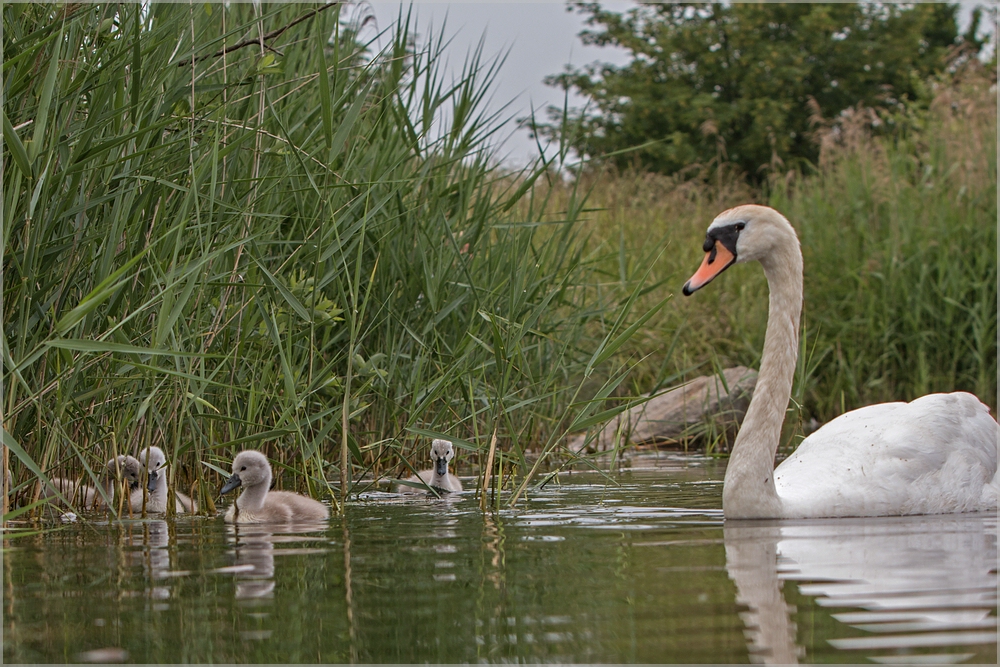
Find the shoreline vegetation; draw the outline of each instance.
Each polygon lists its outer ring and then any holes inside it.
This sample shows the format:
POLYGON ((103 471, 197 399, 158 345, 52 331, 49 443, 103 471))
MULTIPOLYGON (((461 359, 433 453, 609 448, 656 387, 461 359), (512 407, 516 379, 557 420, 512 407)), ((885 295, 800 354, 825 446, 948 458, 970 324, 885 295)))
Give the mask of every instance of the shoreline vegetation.
MULTIPOLYGON (((803 350, 785 435, 791 448, 808 420, 824 421, 864 404, 959 389, 974 392, 996 412, 996 67, 967 66, 938 79, 928 108, 909 107, 892 133, 871 134, 877 113, 865 107, 816 124, 820 163, 806 172, 773 170, 761 188, 722 168, 705 178, 682 178, 588 168, 567 181, 559 164, 541 162, 513 175, 494 163, 489 144, 498 124, 480 106, 502 64, 471 53, 462 80, 452 83, 439 69, 447 37, 439 33, 415 49, 412 17, 402 14, 386 52, 372 53, 335 7, 319 12, 297 5, 4 5, 3 444, 14 492, 5 496, 5 519, 37 513, 41 481, 55 476, 99 481, 103 461, 153 445, 165 450, 170 488, 189 493, 208 514, 233 454, 258 448, 271 458, 280 486, 330 501, 336 510, 375 479, 407 477, 423 465, 432 437, 454 441, 461 474, 476 474, 483 507, 514 504, 553 471, 571 462, 608 465, 565 452, 566 434, 595 429, 651 392, 739 363, 756 368, 764 333, 767 289, 759 272, 734 266, 719 289, 682 300, 679 287, 699 263, 705 226, 718 212, 738 203, 759 202, 780 209, 799 231, 806 263, 803 350)), ((692 445, 723 450, 722 435, 692 445)))
MULTIPOLYGON (((847 411, 870 404, 916 398, 930 392, 964 390, 975 394, 997 414, 997 316, 996 71, 973 66, 932 83, 933 97, 927 108, 899 121, 900 130, 880 136, 871 131, 880 116, 870 108, 851 109, 833 123, 820 121, 815 140, 822 145, 819 164, 807 174, 797 170, 773 173, 763 187, 754 188, 737 174, 724 172, 705 179, 685 179, 649 173, 607 171, 584 174, 574 187, 587 193, 587 216, 580 226, 595 257, 604 249, 606 286, 627 275, 651 246, 666 245, 647 280, 663 286, 644 294, 638 308, 640 312, 665 291, 677 296, 626 343, 620 354, 640 358, 625 387, 634 396, 737 365, 758 368, 767 316, 767 286, 757 267, 733 266, 720 291, 681 298, 680 287, 701 262, 704 229, 719 212, 741 203, 759 203, 777 208, 797 227, 805 262, 805 297, 800 361, 790 413, 785 453, 802 437, 801 428, 813 418, 821 424, 847 411)), ((727 434, 716 434, 723 448, 727 434)))

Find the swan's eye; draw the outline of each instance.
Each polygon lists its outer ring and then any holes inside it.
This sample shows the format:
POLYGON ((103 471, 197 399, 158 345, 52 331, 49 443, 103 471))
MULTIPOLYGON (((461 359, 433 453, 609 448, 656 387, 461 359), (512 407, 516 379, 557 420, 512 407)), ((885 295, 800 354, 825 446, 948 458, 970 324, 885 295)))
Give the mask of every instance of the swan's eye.
POLYGON ((241 469, 241 471, 245 471, 246 470, 246 466, 242 466, 241 469))
POLYGON ((742 230, 746 227, 746 223, 742 222, 737 222, 734 226, 737 232, 742 230))

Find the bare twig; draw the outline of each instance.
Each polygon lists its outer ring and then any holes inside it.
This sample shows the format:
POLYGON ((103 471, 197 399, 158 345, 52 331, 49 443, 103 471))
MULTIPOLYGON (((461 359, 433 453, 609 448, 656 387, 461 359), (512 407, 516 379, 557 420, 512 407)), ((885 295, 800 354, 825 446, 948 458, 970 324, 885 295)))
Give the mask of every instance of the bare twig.
POLYGON ((178 62, 178 66, 182 67, 192 63, 212 58, 217 58, 242 48, 253 45, 259 45, 271 49, 264 42, 275 39, 290 28, 306 20, 327 9, 342 4, 339 0, 307 12, 282 27, 269 32, 261 37, 247 38, 231 46, 220 50, 210 55, 199 56, 192 59, 188 59, 178 62))
MULTIPOLYGON (((206 118, 204 122, 218 124, 227 127, 236 128, 261 134, 286 145, 293 149, 301 155, 315 163, 324 170, 337 178, 344 183, 350 182, 327 165, 316 158, 300 147, 290 142, 285 138, 269 132, 263 129, 250 127, 244 124, 229 121, 206 118)), ((172 116, 172 118, 183 118, 179 116, 172 116)))
POLYGON ((485 511, 487 507, 487 492, 489 487, 493 469, 494 458, 496 450, 497 434, 498 426, 495 426, 490 443, 486 468, 484 470, 483 486, 480 492, 480 510, 485 511))

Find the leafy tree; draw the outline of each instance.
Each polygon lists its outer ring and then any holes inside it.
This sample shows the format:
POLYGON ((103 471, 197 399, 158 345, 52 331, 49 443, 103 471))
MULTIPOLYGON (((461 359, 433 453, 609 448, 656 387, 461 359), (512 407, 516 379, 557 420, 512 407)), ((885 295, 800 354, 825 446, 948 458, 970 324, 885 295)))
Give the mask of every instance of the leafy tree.
MULTIPOLYGON (((622 67, 599 63, 546 78, 547 84, 577 91, 590 99, 586 109, 548 109, 550 124, 535 128, 540 133, 566 142, 581 155, 606 158, 621 167, 632 165, 657 172, 674 173, 693 165, 734 164, 756 181, 770 168, 790 168, 817 160, 818 148, 812 137, 812 125, 820 115, 830 117, 856 104, 890 108, 919 97, 926 78, 943 67, 948 53, 961 41, 956 24, 958 5, 918 4, 907 6, 879 3, 849 4, 643 4, 622 14, 603 10, 598 2, 575 4, 593 28, 580 34, 584 43, 628 49, 632 62, 622 67)), ((979 12, 964 39, 977 53, 983 44, 975 40, 979 12)))

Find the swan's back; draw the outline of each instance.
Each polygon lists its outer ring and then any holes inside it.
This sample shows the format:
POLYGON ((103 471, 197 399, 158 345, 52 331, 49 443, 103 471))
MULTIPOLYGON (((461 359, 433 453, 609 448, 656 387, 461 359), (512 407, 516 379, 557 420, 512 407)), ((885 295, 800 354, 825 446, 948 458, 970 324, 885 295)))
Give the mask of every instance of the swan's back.
POLYGON ((328 516, 328 510, 323 504, 316 500, 293 492, 281 491, 270 491, 267 496, 264 507, 265 511, 271 508, 280 508, 280 512, 287 512, 288 517, 285 521, 313 521, 326 520, 328 516))
MULTIPOLYGON (((137 459, 129 455, 120 455, 106 462, 103 489, 109 497, 114 498, 116 492, 121 489, 120 482, 126 482, 129 493, 129 505, 134 510, 141 510, 142 498, 142 491, 139 487, 141 472, 141 465, 137 459)), ((80 509, 95 509, 104 507, 105 502, 104 497, 96 487, 84 483, 83 479, 76 481, 55 477, 51 479, 51 485, 44 485, 42 498, 55 498, 58 505, 65 505, 55 493, 55 488, 68 500, 80 509)))
POLYGON ((874 405, 849 412, 828 423, 803 441, 797 450, 775 470, 775 484, 785 517, 812 517, 905 515, 977 511, 997 508, 997 422, 989 415, 989 408, 969 393, 959 392, 927 395, 908 403, 899 402, 874 405))
MULTIPOLYGON (((52 484, 69 500, 79 509, 86 509, 86 510, 103 508, 105 504, 104 498, 96 488, 87 484, 62 478, 51 478, 52 484)), ((142 489, 134 489, 129 492, 129 504, 134 512, 141 511, 142 503, 142 489)), ((55 500, 56 505, 66 506, 54 492, 51 486, 45 485, 43 489, 42 497, 55 500)), ((114 491, 109 489, 109 494, 114 498, 114 491)))
POLYGON ((49 484, 43 484, 41 497, 49 499, 59 506, 63 507, 67 506, 59 497, 59 493, 77 508, 91 508, 98 498, 97 491, 91 486, 80 482, 59 477, 52 477, 49 484))
POLYGON ((177 506, 177 512, 193 513, 197 513, 197 503, 189 496, 179 491, 175 491, 175 495, 177 506))
MULTIPOLYGON (((167 490, 165 485, 162 489, 158 488, 156 492, 150 493, 147 497, 146 509, 148 513, 165 513, 167 509, 167 490)), ((175 513, 193 513, 197 511, 197 503, 188 496, 178 491, 175 491, 175 513)), ((142 503, 142 490, 133 492, 133 511, 140 511, 142 503)))
MULTIPOLYGON (((461 482, 455 475, 448 473, 443 476, 437 476, 434 469, 421 471, 407 478, 406 481, 416 484, 422 483, 447 492, 461 492, 463 489, 461 482)), ((426 492, 426 489, 404 485, 399 485, 398 492, 405 493, 419 493, 426 492)))
POLYGON ((231 523, 286 523, 324 521, 329 517, 328 509, 321 503, 313 499, 293 492, 281 491, 268 491, 261 508, 252 510, 242 509, 236 510, 237 504, 233 503, 228 509, 225 516, 225 521, 231 523))

